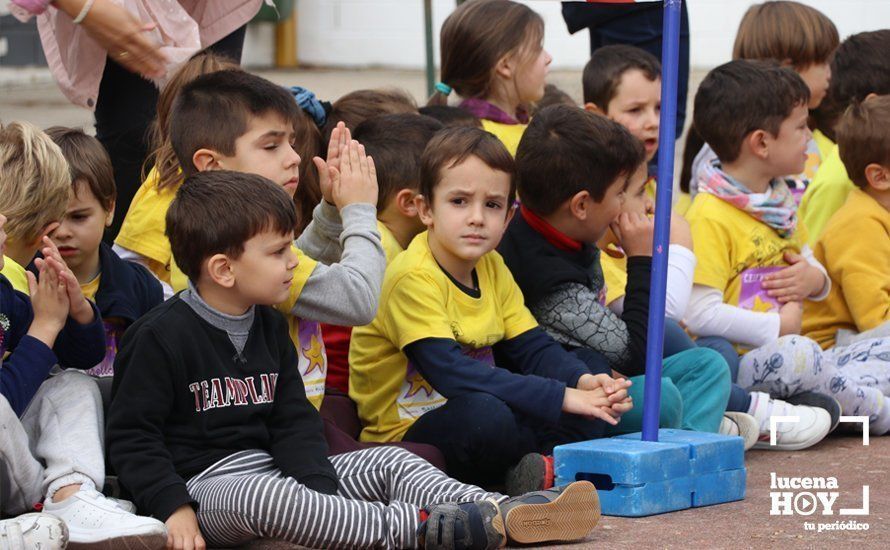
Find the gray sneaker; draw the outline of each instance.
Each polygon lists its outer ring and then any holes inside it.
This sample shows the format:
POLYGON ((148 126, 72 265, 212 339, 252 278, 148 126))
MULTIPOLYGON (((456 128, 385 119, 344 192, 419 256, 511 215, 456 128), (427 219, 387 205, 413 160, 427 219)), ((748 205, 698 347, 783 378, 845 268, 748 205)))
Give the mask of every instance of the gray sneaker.
POLYGON ((593 529, 599 521, 601 513, 597 492, 593 484, 588 481, 577 481, 568 485, 530 493, 508 499, 499 505, 508 541, 513 544, 530 544, 561 541, 573 541, 585 538, 593 529))
POLYGON ((49 550, 61 550, 66 548, 68 543, 68 530, 66 524, 56 516, 45 513, 28 513, 14 518, 0 521, 0 550, 30 550, 34 549, 49 550))

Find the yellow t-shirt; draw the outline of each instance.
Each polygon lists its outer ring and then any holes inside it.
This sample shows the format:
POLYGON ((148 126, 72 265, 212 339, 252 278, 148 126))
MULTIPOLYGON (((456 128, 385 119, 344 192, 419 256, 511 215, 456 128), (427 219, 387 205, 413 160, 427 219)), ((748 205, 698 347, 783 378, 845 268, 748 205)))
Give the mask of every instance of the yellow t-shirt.
POLYGON ((388 227, 378 220, 377 225, 378 231, 380 232, 382 245, 387 261, 387 265, 391 264, 394 258, 404 250, 388 227))
POLYGON ((830 220, 814 248, 814 255, 825 267, 832 282, 831 290, 825 300, 819 302, 805 301, 802 333, 817 342, 825 349, 834 346, 836 334, 840 328, 861 332, 872 329, 890 320, 890 276, 887 271, 890 266, 890 212, 859 188, 851 191, 845 204, 830 220))
POLYGON ((429 248, 427 232, 417 236, 405 251, 391 263, 385 275, 377 317, 371 324, 353 331, 349 355, 350 373, 350 397, 356 402, 363 427, 361 440, 375 442, 399 441, 418 417, 446 403, 446 399, 433 388, 408 361, 402 350, 410 343, 427 338, 452 338, 462 345, 465 354, 493 364, 492 345, 505 339, 510 339, 536 327, 537 323, 524 304, 522 294, 500 255, 493 251, 479 259, 476 269, 481 297, 473 298, 460 289, 438 265, 429 248))
POLYGON ((810 238, 809 243, 812 247, 822 233, 825 226, 834 214, 845 202, 849 193, 855 188, 855 184, 850 180, 839 155, 839 148, 835 145, 822 163, 814 179, 807 189, 801 201, 799 209, 799 217, 808 229, 810 238))
POLYGON ((723 292, 723 302, 738 307, 741 290, 741 273, 747 269, 774 266, 787 266, 783 256, 786 251, 799 253, 806 243, 807 233, 805 226, 798 220, 797 231, 789 238, 783 238, 772 228, 732 205, 708 193, 698 193, 686 215, 691 227, 697 260, 693 283, 714 288, 723 292))
POLYGON ((0 273, 8 279, 15 290, 17 290, 29 296, 29 286, 25 268, 20 265, 9 257, 4 255, 4 265, 0 273))
POLYGON ((818 129, 813 131, 813 141, 815 142, 821 159, 826 159, 830 154, 835 145, 835 143, 818 129))
POLYGON ((91 301, 95 302, 95 297, 98 291, 101 278, 101 274, 92 280, 86 283, 80 285, 81 291, 85 298, 91 301))
POLYGON ((615 258, 604 252, 600 254, 600 262, 602 267, 606 289, 606 306, 625 295, 626 291, 627 277, 627 257, 615 258))
POLYGON ((308 279, 318 264, 294 246, 298 259, 298 265, 294 273, 294 277, 290 287, 290 293, 287 301, 275 306, 288 318, 289 333, 296 350, 298 361, 298 370, 302 378, 307 398, 319 410, 323 400, 327 368, 327 358, 319 322, 301 319, 294 316, 290 313, 299 298, 308 279))
POLYGON ((149 268, 160 280, 170 285, 176 293, 187 288, 187 277, 175 264, 169 242, 165 234, 165 220, 168 209, 175 196, 180 184, 172 185, 158 190, 158 175, 156 170, 152 169, 138 190, 128 210, 119 233, 115 240, 116 244, 149 259, 149 268))
POLYGON ((500 139, 512 156, 515 157, 518 146, 524 132, 528 125, 525 124, 506 124, 484 119, 481 120, 483 129, 493 134, 500 139))

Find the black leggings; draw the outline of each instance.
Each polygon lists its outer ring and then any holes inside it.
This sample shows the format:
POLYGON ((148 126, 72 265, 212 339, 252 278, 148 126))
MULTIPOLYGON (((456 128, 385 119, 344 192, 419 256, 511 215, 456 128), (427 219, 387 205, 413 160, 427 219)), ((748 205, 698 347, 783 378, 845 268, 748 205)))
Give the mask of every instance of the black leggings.
MULTIPOLYGON (((106 63, 100 86, 95 112, 96 136, 106 149, 111 158, 117 190, 116 210, 112 226, 105 232, 105 241, 111 244, 119 231, 130 204, 141 183, 141 170, 148 153, 149 142, 148 129, 156 114, 156 108, 159 91, 152 82, 124 68, 109 57, 106 63)), ((207 49, 240 62, 246 30, 246 26, 242 26, 207 49)))

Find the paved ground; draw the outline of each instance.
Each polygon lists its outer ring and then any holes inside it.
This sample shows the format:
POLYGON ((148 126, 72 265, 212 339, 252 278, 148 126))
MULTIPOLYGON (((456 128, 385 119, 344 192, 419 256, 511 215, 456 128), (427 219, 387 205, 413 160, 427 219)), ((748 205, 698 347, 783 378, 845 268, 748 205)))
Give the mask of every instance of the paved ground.
MULTIPOLYGON (((872 438, 868 447, 863 447, 861 436, 833 436, 811 449, 798 452, 751 451, 746 458, 747 476, 747 492, 745 500, 716 506, 688 510, 644 518, 604 517, 591 536, 582 543, 568 546, 555 545, 548 548, 653 548, 676 549, 697 548, 720 549, 788 549, 829 548, 834 550, 887 548, 887 540, 890 535, 890 438, 872 438), (771 516, 770 480, 773 472, 778 477, 836 477, 839 495, 833 509, 835 515, 821 515, 821 510, 810 516, 771 516), (869 485, 869 514, 865 516, 840 516, 840 508, 862 508, 862 485, 869 485), (820 524, 846 523, 851 520, 868 525, 867 531, 818 530, 820 524), (806 531, 804 524, 808 521, 815 524, 816 532, 806 531)), ((269 541, 249 545, 248 550, 290 550, 297 547, 286 543, 269 541)))
MULTIPOLYGON (((890 438, 872 439, 870 447, 862 447, 860 438, 849 436, 831 437, 813 449, 796 453, 750 452, 747 457, 748 478, 746 499, 741 502, 638 519, 605 518, 587 541, 572 547, 659 548, 886 548, 890 532, 890 438), (770 475, 773 471, 778 476, 837 477, 839 495, 833 516, 770 516, 770 475), (838 520, 845 522, 851 519, 870 525, 868 531, 834 531, 812 532, 805 530, 804 522, 831 524, 838 520), (870 486, 870 513, 866 516, 838 516, 839 508, 858 508, 862 504, 862 485, 870 486)), ((0 121, 29 120, 43 127, 55 124, 92 127, 92 113, 69 105, 44 70, 13 70, 0 68, 0 121)), ((276 71, 260 72, 266 77, 283 84, 298 84, 314 90, 321 98, 332 99, 359 87, 395 86, 407 90, 423 103, 426 88, 422 73, 415 71, 372 70, 352 71, 314 69, 283 72, 276 71)), ((571 71, 551 74, 551 81, 580 101, 580 73, 571 71)), ((286 550, 294 547, 283 543, 267 542, 252 545, 251 550, 286 550)), ((703 73, 693 72, 693 91, 703 73)))

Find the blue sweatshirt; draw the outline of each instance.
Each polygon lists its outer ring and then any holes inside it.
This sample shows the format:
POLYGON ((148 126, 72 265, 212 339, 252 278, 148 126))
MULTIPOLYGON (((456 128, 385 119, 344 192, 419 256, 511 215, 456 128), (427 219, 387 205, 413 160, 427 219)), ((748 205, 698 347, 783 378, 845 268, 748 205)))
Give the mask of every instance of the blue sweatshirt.
POLYGON ((88 369, 101 362, 105 354, 105 337, 101 317, 95 305, 91 304, 95 316, 94 321, 86 325, 81 325, 69 318, 56 340, 52 350, 39 340, 27 334, 33 319, 33 310, 28 296, 15 290, 6 278, 0 275, 0 358, 9 352, 9 357, 3 358, 0 367, 0 395, 5 398, 17 415, 23 414, 34 395, 54 365, 60 362, 71 368, 88 369))

